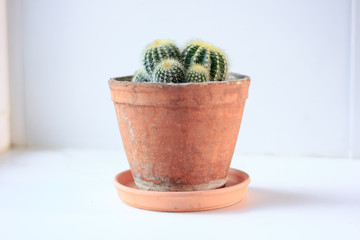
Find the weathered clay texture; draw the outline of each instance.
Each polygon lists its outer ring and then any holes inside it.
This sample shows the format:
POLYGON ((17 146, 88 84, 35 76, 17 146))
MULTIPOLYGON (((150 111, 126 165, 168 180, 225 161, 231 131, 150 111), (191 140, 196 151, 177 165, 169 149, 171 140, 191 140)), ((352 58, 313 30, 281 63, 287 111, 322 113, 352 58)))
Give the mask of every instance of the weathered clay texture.
POLYGON ((155 83, 139 83, 129 82, 131 77, 118 78, 109 80, 111 96, 115 106, 119 126, 124 146, 134 180, 138 188, 146 190, 165 191, 185 191, 211 189, 221 187, 225 184, 230 164, 233 154, 239 130, 250 81, 249 77, 237 74, 231 74, 229 80, 221 82, 175 84, 155 83))

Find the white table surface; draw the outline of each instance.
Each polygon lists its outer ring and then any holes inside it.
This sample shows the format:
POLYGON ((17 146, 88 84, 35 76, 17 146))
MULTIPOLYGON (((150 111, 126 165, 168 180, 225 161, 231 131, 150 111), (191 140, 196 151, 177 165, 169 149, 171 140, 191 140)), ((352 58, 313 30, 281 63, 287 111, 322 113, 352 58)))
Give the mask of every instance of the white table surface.
POLYGON ((303 239, 360 239, 360 160, 320 158, 262 156, 251 156, 235 154, 232 167, 246 171, 251 176, 251 183, 245 200, 233 206, 217 210, 189 213, 168 213, 147 211, 128 206, 118 199, 112 180, 116 173, 129 168, 123 151, 100 150, 52 149, 23 150, 19 149, 0 154, 0 240, 23 239, 63 239, 186 239, 292 239, 303 239))

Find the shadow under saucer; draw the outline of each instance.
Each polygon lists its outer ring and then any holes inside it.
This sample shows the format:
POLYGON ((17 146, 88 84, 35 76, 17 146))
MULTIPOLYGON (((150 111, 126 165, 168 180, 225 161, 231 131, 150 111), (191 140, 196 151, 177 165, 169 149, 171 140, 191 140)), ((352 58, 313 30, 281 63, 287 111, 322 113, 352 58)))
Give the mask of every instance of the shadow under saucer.
POLYGON ((251 211, 267 208, 275 207, 299 206, 311 203, 312 204, 321 202, 321 199, 317 196, 298 193, 277 190, 258 188, 248 188, 246 196, 242 201, 234 205, 225 208, 214 210, 208 211, 214 213, 231 213, 251 211))

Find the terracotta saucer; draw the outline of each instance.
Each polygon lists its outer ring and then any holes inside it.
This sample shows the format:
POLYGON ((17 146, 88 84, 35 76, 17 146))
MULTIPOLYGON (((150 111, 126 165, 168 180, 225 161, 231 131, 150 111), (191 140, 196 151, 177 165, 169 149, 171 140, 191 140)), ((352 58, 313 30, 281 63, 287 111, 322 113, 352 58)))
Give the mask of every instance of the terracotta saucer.
POLYGON ((134 207, 148 210, 172 212, 181 212, 200 211, 220 208, 232 205, 240 201, 244 198, 250 179, 249 175, 242 171, 230 168, 226 186, 222 188, 210 190, 179 192, 164 192, 139 190, 136 187, 130 170, 119 173, 114 180, 114 184, 121 200, 127 204, 134 207))

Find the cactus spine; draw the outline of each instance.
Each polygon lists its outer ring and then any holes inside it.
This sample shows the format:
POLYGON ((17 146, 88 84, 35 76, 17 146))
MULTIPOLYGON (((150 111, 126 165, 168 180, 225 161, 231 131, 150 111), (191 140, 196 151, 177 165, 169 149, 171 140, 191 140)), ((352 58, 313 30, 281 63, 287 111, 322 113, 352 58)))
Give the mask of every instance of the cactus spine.
POLYGON ((187 70, 185 78, 186 82, 205 82, 209 81, 209 69, 205 67, 200 64, 194 64, 187 70))
POLYGON ((154 82, 171 83, 169 82, 176 83, 180 83, 184 82, 185 78, 184 73, 184 68, 183 66, 178 60, 174 59, 165 59, 158 64, 154 70, 153 73, 152 77, 154 82))
POLYGON ((157 40, 147 46, 144 52, 143 60, 142 60, 144 68, 149 75, 152 75, 155 68, 157 64, 159 64, 162 60, 171 58, 173 59, 180 60, 181 58, 181 54, 179 49, 173 41, 165 40, 157 40))
POLYGON ((222 81, 226 78, 228 67, 227 59, 223 51, 219 49, 208 43, 201 41, 195 40, 197 41, 192 41, 188 43, 182 53, 182 59, 184 62, 185 69, 187 69, 194 64, 200 64, 209 69, 210 73, 210 81, 222 81))
POLYGON ((150 76, 142 69, 141 69, 137 71, 136 71, 132 79, 132 82, 150 82, 151 80, 150 76))

